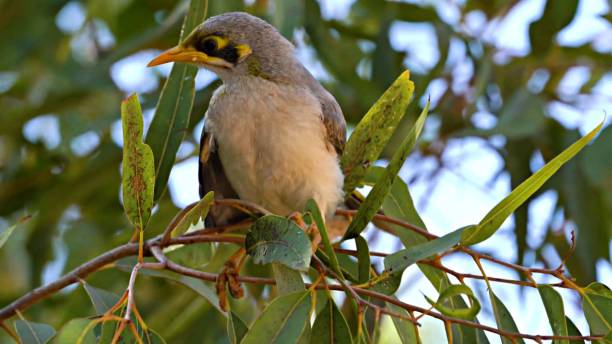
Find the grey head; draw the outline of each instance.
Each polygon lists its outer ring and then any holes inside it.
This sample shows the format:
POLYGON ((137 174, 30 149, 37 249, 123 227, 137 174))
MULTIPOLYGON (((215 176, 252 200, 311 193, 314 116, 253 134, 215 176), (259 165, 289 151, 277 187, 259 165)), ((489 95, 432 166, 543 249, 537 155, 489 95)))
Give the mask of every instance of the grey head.
POLYGON ((184 48, 206 54, 210 59, 195 62, 218 74, 225 81, 240 76, 249 75, 261 77, 276 81, 288 81, 301 65, 295 57, 293 44, 283 37, 274 26, 259 18, 243 12, 229 12, 209 18, 197 27, 181 44, 184 48))

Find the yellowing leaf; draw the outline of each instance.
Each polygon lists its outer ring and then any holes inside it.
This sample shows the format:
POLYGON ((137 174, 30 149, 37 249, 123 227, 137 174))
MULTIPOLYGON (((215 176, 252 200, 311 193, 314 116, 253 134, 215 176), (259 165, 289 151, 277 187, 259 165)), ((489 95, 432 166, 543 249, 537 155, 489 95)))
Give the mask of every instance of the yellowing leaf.
POLYGON ((123 151, 123 177, 122 181, 124 209, 129 221, 136 227, 143 230, 150 216, 153 204, 154 186, 155 180, 153 155, 150 147, 142 142, 143 129, 143 121, 141 108, 137 96, 133 94, 122 102, 121 107, 121 112, 123 131, 124 144, 123 151))
POLYGON ((602 122, 588 134, 577 141, 549 162, 543 167, 523 182, 498 204, 481 220, 479 224, 464 231, 460 242, 464 245, 472 245, 484 241, 495 233, 506 219, 521 205, 543 185, 549 178, 557 172, 560 167, 572 158, 592 140, 602 128, 604 122, 602 122))

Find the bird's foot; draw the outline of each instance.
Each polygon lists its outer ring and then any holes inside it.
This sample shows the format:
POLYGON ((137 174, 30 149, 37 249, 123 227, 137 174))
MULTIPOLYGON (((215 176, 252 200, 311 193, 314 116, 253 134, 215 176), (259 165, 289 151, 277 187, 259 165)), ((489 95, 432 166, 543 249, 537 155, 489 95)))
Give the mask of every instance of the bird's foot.
POLYGON ((229 289, 231 296, 235 298, 242 298, 244 295, 244 290, 238 279, 239 273, 245 258, 246 250, 242 247, 226 261, 224 268, 218 276, 216 283, 216 291, 219 298, 219 305, 222 310, 227 311, 228 309, 228 299, 226 290, 229 289))

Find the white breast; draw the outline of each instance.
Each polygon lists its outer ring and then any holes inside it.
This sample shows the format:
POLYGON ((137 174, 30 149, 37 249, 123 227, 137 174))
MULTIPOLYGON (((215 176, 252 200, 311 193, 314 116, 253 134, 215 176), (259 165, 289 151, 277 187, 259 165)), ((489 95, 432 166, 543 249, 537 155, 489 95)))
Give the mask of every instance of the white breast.
POLYGON ((307 200, 313 197, 327 217, 331 216, 342 197, 343 176, 339 167, 336 152, 327 144, 325 128, 321 118, 321 107, 319 101, 305 88, 276 84, 260 78, 248 77, 224 86, 217 91, 207 114, 206 127, 216 138, 221 161, 228 179, 241 198, 258 203, 274 213, 283 215, 302 210, 307 200))

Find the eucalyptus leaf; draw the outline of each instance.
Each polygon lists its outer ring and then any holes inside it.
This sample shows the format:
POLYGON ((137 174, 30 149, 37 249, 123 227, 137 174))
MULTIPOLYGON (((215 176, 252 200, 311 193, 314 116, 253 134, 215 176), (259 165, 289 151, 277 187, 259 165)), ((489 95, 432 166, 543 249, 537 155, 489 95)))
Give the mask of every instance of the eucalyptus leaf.
POLYGON ((499 203, 481 220, 479 224, 464 231, 461 240, 461 244, 466 245, 472 245, 484 241, 494 234, 508 217, 533 194, 553 175, 568 161, 584 148, 597 134, 603 126, 603 121, 586 135, 577 141, 565 150, 517 187, 506 197, 499 203))
POLYGON ((410 78, 410 72, 405 70, 370 109, 355 128, 348 141, 341 159, 341 166, 345 174, 344 191, 349 196, 364 176, 368 167, 377 160, 405 113, 413 95, 414 85, 410 78))
POLYGON ((305 288, 304 282, 301 273, 282 264, 275 262, 271 264, 275 281, 276 281, 276 286, 280 295, 283 295, 298 291, 303 291, 305 288))
POLYGON ((378 211, 390 189, 395 178, 417 141, 423 128, 428 114, 430 102, 428 100, 426 105, 409 133, 400 145, 390 161, 384 173, 372 189, 363 203, 360 207, 358 212, 346 232, 343 239, 351 238, 356 236, 364 230, 368 223, 378 211))
POLYGON ((227 318, 227 330, 230 341, 231 344, 239 344, 244 336, 248 331, 249 329, 246 323, 234 312, 230 311, 227 318))
POLYGON ((364 283, 368 281, 370 277, 370 270, 371 266, 370 255, 368 244, 366 240, 361 236, 356 236, 355 241, 357 250, 358 262, 358 279, 359 283, 364 283))
POLYGON ((182 217, 176 225, 172 232, 173 237, 179 236, 187 231, 192 225, 196 225, 199 221, 205 219, 211 207, 214 203, 214 193, 211 191, 206 194, 201 200, 182 217))
POLYGON ((612 331, 612 291, 602 283, 594 282, 587 287, 583 289, 583 309, 592 335, 606 335, 612 331))
POLYGON ((470 320, 475 318, 481 307, 479 302, 469 287, 463 284, 452 285, 445 289, 440 293, 438 298, 435 302, 426 296, 425 297, 428 302, 436 309, 445 315, 452 317, 470 320), (455 308, 447 306, 446 303, 449 299, 461 295, 466 295, 470 301, 470 306, 466 308, 455 308))
POLYGON ((312 330, 311 343, 314 344, 324 343, 345 344, 349 344, 353 342, 352 336, 349 325, 331 297, 331 294, 327 298, 325 307, 317 314, 312 330))
POLYGON ((274 262, 278 262, 283 264, 292 269, 303 271, 307 270, 310 264, 311 254, 311 243, 304 231, 289 219, 280 216, 272 215, 268 215, 259 218, 253 225, 246 237, 245 242, 245 246, 248 254, 252 257, 254 262, 258 264, 266 264, 274 262))
MULTIPOLYGON (((418 331, 418 327, 412 322, 408 320, 392 316, 391 318, 402 344, 420 344, 421 340, 418 331)), ((407 317, 411 317, 409 313, 404 309, 391 303, 387 302, 386 305, 389 310, 395 313, 400 314, 407 317)))
POLYGON ((53 327, 49 325, 40 323, 31 322, 24 320, 15 320, 14 324, 16 332, 22 344, 44 344, 48 342, 55 336, 56 332, 53 327))
POLYGON ((123 174, 122 185, 124 210, 131 224, 138 229, 143 230, 147 224, 153 204, 154 186, 155 180, 153 154, 150 147, 142 142, 143 126, 143 118, 139 100, 137 96, 133 94, 122 102, 121 107, 121 113, 124 143, 122 168, 123 174))
POLYGON ((87 283, 88 282, 83 281, 82 283, 83 287, 87 293, 95 309, 97 315, 102 315, 107 311, 119 301, 120 297, 114 293, 98 288, 94 287, 87 283))
MULTIPOLYGON (((489 295, 491 300, 493 312, 494 314, 498 329, 513 333, 520 333, 513 318, 511 314, 501 300, 495 295, 493 291, 489 289, 489 295)), ((500 335, 503 344, 524 344, 524 340, 521 338, 513 338, 512 340, 500 335)))
POLYGON ((311 199, 306 202, 306 210, 312 217, 321 237, 321 241, 323 244, 323 248, 329 260, 330 266, 335 273, 341 278, 343 277, 335 252, 332 247, 325 223, 322 217, 318 206, 314 200, 311 199))
MULTIPOLYGON (((170 173, 175 161, 178 150, 188 128, 195 95, 195 77, 198 70, 197 66, 180 63, 175 63, 166 82, 163 87, 156 107, 154 117, 146 137, 146 143, 150 146, 155 157, 155 190, 154 199, 158 200, 165 190, 170 173)), ((209 0, 191 0, 188 12, 183 24, 179 41, 183 40, 195 27, 203 21, 206 15, 209 0)))
POLYGON ((70 343, 93 344, 97 343, 94 333, 90 327, 92 320, 84 318, 79 318, 75 319, 72 319, 61 328, 54 342, 61 343, 70 343))
POLYGON ((16 223, 3 230, 0 234, 0 249, 6 243, 9 238, 16 228, 17 228, 22 224, 28 221, 31 217, 32 216, 25 216, 21 218, 16 223))
POLYGON ((451 248, 459 243, 462 234, 466 227, 454 231, 436 239, 399 251, 384 258, 385 270, 394 274, 400 274, 409 266, 419 261, 440 253, 446 252, 451 248))
MULTIPOLYGON (((539 285, 537 288, 542 300, 554 335, 564 336, 568 336, 568 329, 565 314, 563 300, 557 291, 552 287, 548 285, 539 285)), ((569 344, 569 340, 554 340, 553 344, 569 344)))
POLYGON ((259 317, 255 321, 240 343, 243 344, 261 344, 263 340, 265 343, 275 344, 296 343, 308 323, 311 307, 311 300, 310 291, 301 291, 281 296, 275 299, 267 306, 259 317))

